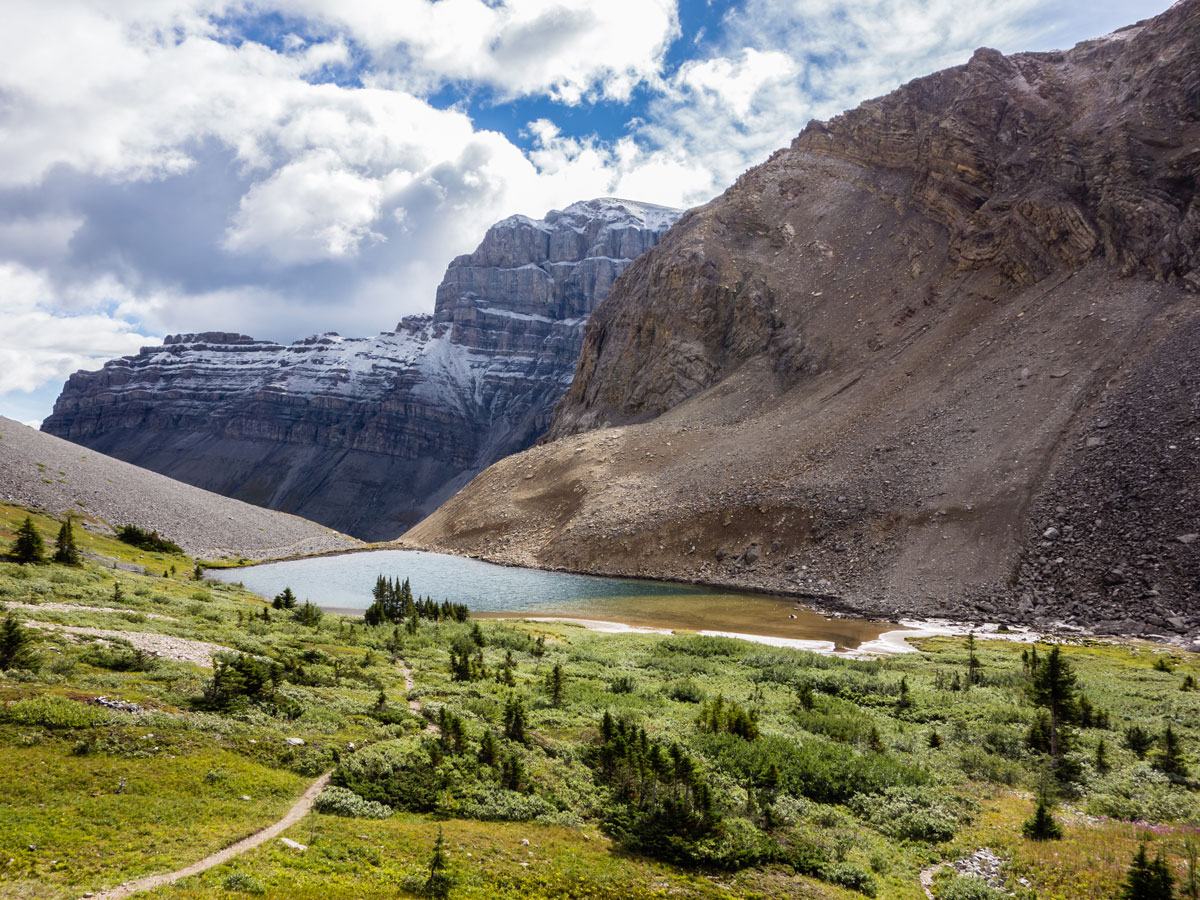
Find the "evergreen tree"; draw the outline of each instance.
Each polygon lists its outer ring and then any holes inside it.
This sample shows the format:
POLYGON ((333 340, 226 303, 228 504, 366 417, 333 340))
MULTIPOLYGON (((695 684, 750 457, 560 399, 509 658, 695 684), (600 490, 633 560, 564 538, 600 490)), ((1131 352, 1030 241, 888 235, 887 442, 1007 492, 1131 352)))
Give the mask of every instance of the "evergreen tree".
POLYGON ((1187 871, 1180 885, 1181 896, 1190 900, 1200 900, 1200 849, 1195 835, 1189 835, 1184 842, 1184 855, 1187 865, 1187 871))
POLYGON ((560 707, 563 705, 564 691, 564 678, 561 664, 556 663, 549 674, 548 679, 548 688, 552 702, 555 707, 560 707))
POLYGON ((286 587, 281 593, 275 596, 272 602, 272 608, 279 610, 287 610, 294 609, 297 604, 296 598, 290 587, 286 587))
POLYGON ((30 630, 21 625, 14 613, 10 612, 0 625, 0 670, 23 668, 30 668, 37 662, 32 650, 34 635, 30 630))
POLYGON ((10 553, 17 563, 24 564, 45 562, 45 546, 42 538, 36 529, 31 516, 27 515, 17 531, 10 553))
POLYGON ((314 628, 318 626, 322 618, 323 614, 322 610, 317 606, 306 600, 302 606, 296 607, 293 613, 294 619, 299 623, 306 626, 314 628))
POLYGON ((61 525, 56 542, 56 548, 53 558, 54 563, 74 566, 80 564, 80 555, 74 538, 72 524, 69 516, 61 525))
POLYGON ((1026 838, 1037 841, 1058 840, 1062 838, 1062 831, 1061 827, 1051 812, 1050 806, 1044 794, 1039 799, 1034 815, 1023 823, 1022 831, 1026 838))
POLYGON ((897 711, 903 711, 910 707, 912 702, 909 694, 909 690, 906 676, 901 679, 899 687, 899 695, 896 704, 897 711))
POLYGON ((1153 862, 1148 860, 1145 844, 1141 844, 1133 859, 1124 882, 1121 895, 1122 900, 1174 900, 1173 879, 1168 866, 1161 853, 1157 854, 1153 862))
POLYGON ((1101 774, 1105 774, 1111 769, 1107 754, 1107 748, 1105 740, 1101 738, 1097 745, 1095 753, 1095 769, 1101 774))
POLYGON ((1124 737, 1125 746, 1134 753, 1140 759, 1144 759, 1147 752, 1153 746, 1154 738, 1149 732, 1137 725, 1132 725, 1125 730, 1124 737))
POLYGON ((526 743, 526 715, 522 701, 519 697, 510 696, 506 704, 504 715, 504 730, 506 738, 519 743, 526 743))
POLYGON ((448 897, 452 884, 452 879, 448 870, 449 862, 445 847, 443 829, 439 827, 430 861, 429 874, 425 884, 425 892, 428 896, 441 899, 448 897))
POLYGON ((521 790, 525 777, 524 767, 520 758, 514 754, 508 754, 502 761, 500 779, 501 785, 508 790, 517 791, 521 790))
POLYGON ((1170 723, 1168 723, 1160 741, 1161 747, 1153 763, 1153 767, 1167 775, 1174 781, 1181 781, 1187 778, 1188 769, 1184 761, 1179 739, 1170 723))
POLYGON ((981 665, 975 651, 975 637, 973 632, 969 632, 967 636, 968 658, 966 685, 967 689, 982 682, 981 665))
POLYGON ((1060 647, 1055 645, 1045 659, 1037 664, 1033 671, 1030 693, 1035 704, 1047 710, 1049 714, 1049 748, 1051 756, 1058 761, 1066 750, 1062 732, 1064 727, 1078 720, 1078 707, 1075 685, 1077 680, 1067 660, 1062 656, 1060 647))
POLYGON ((492 766, 496 765, 499 759, 499 752, 498 745, 490 728, 485 730, 481 739, 479 753, 478 757, 481 764, 492 766))

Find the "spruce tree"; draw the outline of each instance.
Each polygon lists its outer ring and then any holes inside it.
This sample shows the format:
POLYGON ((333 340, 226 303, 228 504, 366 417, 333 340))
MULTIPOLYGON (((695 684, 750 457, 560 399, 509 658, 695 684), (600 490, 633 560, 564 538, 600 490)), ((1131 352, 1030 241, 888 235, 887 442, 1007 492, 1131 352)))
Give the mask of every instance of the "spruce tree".
POLYGON ((1053 840, 1060 840, 1063 835, 1061 827, 1053 815, 1049 804, 1044 794, 1040 798, 1033 816, 1026 820, 1022 827, 1023 834, 1029 839, 1038 841, 1053 840))
POLYGON ((1144 759, 1147 752, 1153 745, 1154 739, 1149 732, 1137 725, 1131 725, 1124 732, 1124 745, 1140 759, 1144 759))
POLYGON ((1152 862, 1148 860, 1145 844, 1141 844, 1133 859, 1124 882, 1121 895, 1122 900, 1173 900, 1174 896, 1172 875, 1160 851, 1152 862))
POLYGON ((32 667, 37 662, 31 648, 35 638, 30 630, 21 625, 14 613, 10 612, 0 625, 0 670, 32 667))
POLYGON ((1187 778, 1188 769, 1184 761, 1179 739, 1170 723, 1168 723, 1160 741, 1161 746, 1159 752, 1152 764, 1154 768, 1164 773, 1174 781, 1181 781, 1187 778))
POLYGON ((490 729, 486 729, 482 735, 478 757, 481 764, 495 766, 499 759, 499 752, 497 743, 490 729))
POLYGON ((45 546, 42 538, 36 529, 31 516, 27 515, 17 531, 10 552, 15 561, 22 564, 45 562, 45 546))
POLYGON ((1194 835, 1189 835, 1184 842, 1184 857, 1187 864, 1187 871, 1180 885, 1180 895, 1188 900, 1200 900, 1200 847, 1194 835))
POLYGON ((72 520, 68 517, 61 526, 56 541, 56 548, 53 558, 54 563, 74 566, 80 564, 80 555, 73 534, 72 520))
POLYGON ((1108 759, 1106 742, 1102 737, 1097 745, 1095 753, 1095 769, 1101 774, 1105 774, 1110 770, 1111 765, 1108 759))
POLYGON ((1063 731, 1064 727, 1075 722, 1078 717, 1078 707, 1075 688, 1076 678, 1067 660, 1062 656, 1060 647, 1055 645, 1044 660, 1039 661, 1033 670, 1031 693, 1034 703, 1048 711, 1050 719, 1049 737, 1050 753, 1055 760, 1060 759, 1065 751, 1063 731))
POLYGON ((297 604, 296 598, 290 587, 286 587, 281 593, 275 596, 272 602, 272 608, 279 610, 287 610, 294 609, 297 604))
POLYGON ((430 861, 429 874, 425 886, 425 892, 428 896, 436 898, 447 898, 453 881, 448 870, 449 862, 445 847, 443 829, 439 827, 430 861))
POLYGON ((967 636, 968 657, 968 661, 966 685, 968 689, 972 686, 980 684, 982 680, 981 669, 981 665, 975 651, 975 637, 973 632, 969 632, 967 636))
POLYGON ((520 698, 511 696, 506 704, 504 716, 504 729, 506 738, 522 744, 526 742, 526 715, 523 704, 520 698))
POLYGON ((564 691, 564 679, 561 664, 556 663, 549 674, 548 679, 548 688, 553 705, 557 707, 561 707, 563 703, 564 691))

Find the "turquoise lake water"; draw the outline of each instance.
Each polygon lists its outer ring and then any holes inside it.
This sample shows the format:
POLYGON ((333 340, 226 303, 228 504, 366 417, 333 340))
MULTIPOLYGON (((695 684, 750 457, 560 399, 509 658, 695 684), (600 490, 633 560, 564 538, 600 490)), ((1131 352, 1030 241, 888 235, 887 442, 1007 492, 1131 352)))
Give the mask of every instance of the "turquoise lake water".
POLYGON ((237 582, 267 598, 290 586, 300 601, 308 600, 331 612, 359 614, 372 603, 372 590, 378 576, 409 578, 415 595, 467 604, 474 615, 493 616, 509 615, 578 618, 620 623, 633 627, 762 635, 797 641, 830 642, 838 650, 852 649, 896 626, 853 619, 832 619, 804 607, 792 598, 747 594, 675 583, 595 577, 497 565, 462 557, 419 551, 381 550, 209 571, 207 575, 228 582, 237 582))

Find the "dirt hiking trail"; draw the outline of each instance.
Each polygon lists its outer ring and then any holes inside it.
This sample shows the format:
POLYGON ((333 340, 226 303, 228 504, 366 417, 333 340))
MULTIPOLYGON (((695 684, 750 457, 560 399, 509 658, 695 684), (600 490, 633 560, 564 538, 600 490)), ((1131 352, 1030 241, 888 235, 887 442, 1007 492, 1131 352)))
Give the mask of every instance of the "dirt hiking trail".
POLYGON ((115 888, 89 895, 92 900, 122 900, 136 893, 151 890, 200 873, 230 860, 280 835, 288 828, 302 820, 311 810, 316 799, 328 783, 332 775, 331 771, 325 773, 309 786, 301 797, 282 818, 269 826, 248 836, 221 850, 183 868, 170 872, 146 876, 123 884, 115 888))

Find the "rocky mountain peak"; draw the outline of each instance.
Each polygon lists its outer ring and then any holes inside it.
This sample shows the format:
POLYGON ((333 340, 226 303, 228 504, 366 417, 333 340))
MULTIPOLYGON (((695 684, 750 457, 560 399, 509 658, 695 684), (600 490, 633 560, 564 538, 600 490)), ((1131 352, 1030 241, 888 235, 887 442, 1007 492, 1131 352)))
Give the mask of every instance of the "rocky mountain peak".
POLYGON ((616 199, 581 202, 537 220, 515 215, 490 228, 477 249, 452 261, 437 292, 433 314, 404 317, 394 330, 371 338, 347 338, 330 331, 285 346, 226 331, 171 335, 162 346, 106 363, 102 371, 72 374, 43 430, 142 466, 236 498, 294 513, 371 540, 394 537, 487 464, 534 441, 548 427, 551 410, 571 379, 587 317, 631 260, 656 244, 680 212, 616 199))

